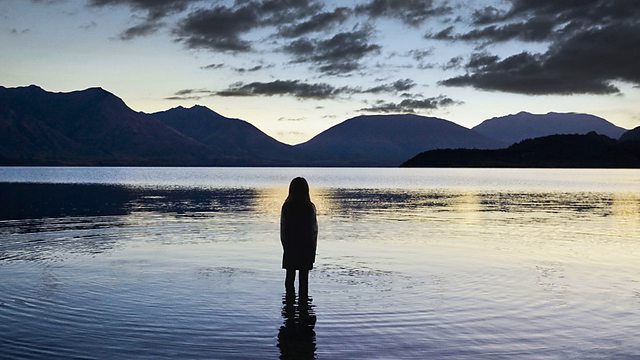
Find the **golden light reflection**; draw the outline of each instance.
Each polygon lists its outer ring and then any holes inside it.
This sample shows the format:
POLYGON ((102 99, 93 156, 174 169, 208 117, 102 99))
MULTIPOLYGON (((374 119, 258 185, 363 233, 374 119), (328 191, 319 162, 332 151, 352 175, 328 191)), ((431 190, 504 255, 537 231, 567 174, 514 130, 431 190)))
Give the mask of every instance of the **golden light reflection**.
MULTIPOLYGON (((281 208, 288 194, 288 187, 282 186, 284 187, 257 189, 258 193, 256 198, 255 209, 259 213, 271 216, 279 216, 281 208)), ((312 188, 310 191, 311 200, 315 204, 318 215, 322 215, 330 213, 337 207, 332 203, 330 193, 326 188, 312 188)))
POLYGON ((466 192, 454 197, 451 206, 453 211, 464 223, 473 224, 478 224, 483 221, 482 212, 481 198, 479 194, 475 192, 466 192))
POLYGON ((640 220, 640 194, 634 193, 614 193, 612 199, 612 204, 611 208, 612 214, 615 218, 627 219, 627 218, 640 220))

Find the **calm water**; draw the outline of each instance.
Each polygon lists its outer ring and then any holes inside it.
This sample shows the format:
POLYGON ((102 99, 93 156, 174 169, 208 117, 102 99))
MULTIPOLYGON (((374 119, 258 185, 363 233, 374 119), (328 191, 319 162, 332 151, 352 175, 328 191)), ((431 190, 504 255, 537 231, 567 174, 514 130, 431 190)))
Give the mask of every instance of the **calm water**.
POLYGON ((407 169, 85 168, 0 168, 0 358, 173 358, 248 359, 307 358, 334 359, 479 359, 640 358, 640 170, 407 169), (310 304, 284 302, 279 238, 279 211, 289 181, 296 176, 306 176, 312 188, 312 197, 318 208, 320 233, 316 268, 311 272, 310 304))

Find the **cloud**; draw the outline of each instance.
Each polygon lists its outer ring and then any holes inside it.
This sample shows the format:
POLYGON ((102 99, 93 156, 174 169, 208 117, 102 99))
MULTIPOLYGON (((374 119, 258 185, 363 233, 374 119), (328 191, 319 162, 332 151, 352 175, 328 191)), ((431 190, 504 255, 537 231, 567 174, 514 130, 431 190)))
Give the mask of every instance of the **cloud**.
POLYGON ((202 89, 184 89, 177 91, 171 96, 163 98, 166 100, 198 100, 206 97, 210 97, 214 95, 214 92, 206 89, 200 88, 202 89))
POLYGON ((466 41, 480 41, 485 43, 493 43, 504 42, 512 40, 517 40, 529 42, 541 42, 549 40, 562 32, 557 29, 557 25, 552 19, 541 17, 529 19, 523 22, 514 23, 503 25, 492 25, 479 28, 460 34, 453 34, 454 27, 450 26, 437 33, 424 35, 430 39, 455 41, 457 40, 466 41))
POLYGON ((428 57, 432 56, 434 52, 434 48, 430 48, 428 49, 414 49, 409 51, 408 54, 410 56, 417 61, 421 62, 428 57))
POLYGON ((222 63, 211 63, 213 64, 206 65, 201 67, 201 69, 206 70, 213 70, 223 68, 225 65, 222 63))
POLYGON ((575 35, 580 32, 591 30, 604 26, 608 26, 624 22, 637 23, 640 16, 640 8, 636 2, 627 0, 590 0, 578 1, 526 0, 509 0, 510 8, 506 9, 500 9, 490 6, 475 10, 472 15, 472 29, 466 32, 454 34, 455 27, 450 26, 434 34, 426 34, 427 38, 444 40, 481 41, 487 43, 505 42, 511 40, 517 40, 527 42, 559 41, 575 35))
POLYGON ((173 13, 185 10, 190 3, 197 2, 193 0, 89 0, 89 5, 98 7, 103 6, 127 6, 133 9, 147 11, 149 20, 157 20, 173 13))
POLYGON ((125 40, 130 40, 137 37, 149 35, 156 32, 163 24, 159 22, 151 21, 147 21, 131 27, 122 32, 119 36, 120 39, 125 40))
POLYGON ((244 40, 239 36, 258 26, 259 22, 259 18, 257 12, 251 6, 247 6, 236 9, 232 9, 224 6, 218 6, 211 9, 201 9, 193 12, 180 22, 176 31, 180 41, 190 48, 202 48, 210 50, 235 51, 246 51, 250 50, 251 46, 250 42, 244 40))
POLYGON ((292 22, 299 18, 307 17, 318 11, 322 6, 315 1, 307 0, 276 0, 246 1, 238 1, 231 7, 220 5, 210 8, 204 8, 194 11, 180 21, 175 32, 179 40, 189 48, 219 51, 243 52, 252 50, 251 42, 241 37, 253 30, 268 26, 277 26, 292 22))
POLYGON ((89 0, 87 5, 95 7, 118 6, 127 6, 135 10, 146 12, 146 17, 142 22, 126 29, 118 37, 123 40, 130 40, 136 37, 149 35, 155 32, 164 25, 160 20, 168 15, 181 12, 187 9, 188 5, 198 1, 190 0, 89 0))
POLYGON ((505 18, 506 12, 502 10, 498 9, 493 6, 487 6, 483 8, 475 10, 472 15, 473 23, 479 25, 483 25, 496 22, 505 18))
POLYGON ((237 67, 233 68, 234 71, 240 73, 254 72, 259 71, 265 69, 272 68, 276 65, 271 64, 267 65, 261 64, 260 64, 250 67, 237 67))
POLYGON ((490 53, 486 52, 482 52, 478 53, 472 53, 468 62, 466 65, 466 69, 477 69, 483 67, 492 65, 498 62, 499 57, 495 55, 491 55, 490 53))
POLYGON ((279 29, 279 35, 290 38, 299 37, 306 34, 326 30, 335 25, 340 24, 346 21, 352 13, 352 9, 344 7, 339 7, 330 12, 324 12, 316 14, 309 18, 308 20, 291 25, 283 26, 279 29))
POLYGON ((408 98, 401 101, 399 103, 385 102, 381 100, 377 101, 375 105, 367 108, 363 108, 357 111, 365 112, 384 113, 414 113, 423 110, 434 110, 439 108, 455 104, 459 104, 461 103, 441 94, 440 96, 428 98, 408 98))
POLYGON ((65 2, 67 0, 30 0, 35 3, 48 4, 46 5, 53 4, 57 4, 65 2))
POLYGON ((377 86, 360 91, 360 93, 389 93, 405 91, 409 90, 416 86, 416 84, 413 80, 409 79, 402 79, 394 82, 390 84, 385 84, 377 86))
POLYGON ((451 58, 447 63, 442 65, 441 68, 444 70, 458 69, 461 68, 464 60, 462 56, 458 56, 451 58))
POLYGON ((345 92, 349 91, 348 87, 338 88, 326 83, 315 83, 313 84, 302 82, 298 80, 277 80, 270 82, 254 82, 246 84, 241 82, 233 84, 225 90, 214 93, 219 96, 281 96, 286 95, 295 97, 301 99, 327 99, 334 98, 345 92))
POLYGON ((457 40, 457 39, 453 34, 453 32, 455 28, 454 26, 450 26, 436 33, 429 33, 425 34, 425 38, 429 39, 442 40, 457 40))
POLYGON ((558 19, 563 22, 570 21, 579 21, 588 24, 607 22, 608 23, 637 19, 637 16, 640 12, 636 2, 628 0, 593 0, 571 1, 560 1, 546 0, 542 1, 534 0, 511 0, 511 7, 504 17, 508 18, 532 16, 550 16, 558 19))
POLYGON ((364 4, 357 5, 355 9, 357 13, 367 15, 373 18, 385 17, 392 18, 396 18, 411 26, 417 26, 421 24, 427 19, 432 17, 445 15, 451 13, 452 8, 448 6, 446 1, 441 4, 437 4, 432 0, 371 0, 364 4))
POLYGON ((601 94, 619 93, 619 89, 611 82, 616 81, 624 81, 640 85, 640 53, 632 49, 640 49, 640 24, 619 24, 606 27, 586 30, 562 41, 554 43, 546 53, 538 54, 524 52, 499 60, 496 56, 485 55, 471 59, 467 67, 470 73, 441 81, 442 86, 470 86, 481 89, 502 91, 526 94, 576 94, 580 93, 601 94))
POLYGON ((284 51, 294 56, 294 61, 299 63, 306 62, 315 65, 320 72, 331 75, 343 74, 347 74, 360 68, 360 60, 366 56, 373 53, 379 53, 381 48, 379 45, 370 43, 372 29, 368 28, 347 32, 341 32, 336 34, 330 38, 323 40, 303 38, 294 41, 284 47, 284 51))
POLYGON ((635 1, 621 0, 545 1, 533 0, 511 0, 509 9, 486 7, 473 12, 471 30, 457 34, 453 25, 433 34, 428 34, 427 38, 443 40, 481 42, 484 48, 488 45, 514 40, 525 42, 540 42, 549 44, 547 50, 537 53, 525 50, 502 59, 487 52, 472 54, 465 68, 467 73, 444 80, 439 83, 448 86, 471 86, 479 89, 537 95, 550 94, 611 94, 620 93, 620 89, 615 85, 616 80, 640 85, 639 53, 630 49, 640 48, 640 8, 635 1))
POLYGON ((79 26, 80 29, 85 30, 89 30, 89 29, 97 27, 98 25, 95 21, 91 21, 89 22, 79 26))
MULTIPOLYGON (((415 82, 409 79, 401 79, 394 82, 386 84, 382 84, 374 87, 366 88, 351 86, 336 86, 326 83, 309 83, 298 80, 277 80, 270 82, 259 82, 245 83, 239 82, 232 84, 225 90, 214 92, 212 94, 225 97, 240 96, 291 96, 302 100, 307 99, 329 99, 360 94, 372 94, 388 93, 395 94, 400 92, 409 90, 416 86, 415 82)), ((177 93, 173 95, 191 95, 191 92, 187 93, 177 93)))
POLYGON ((27 28, 21 30, 15 29, 17 28, 13 28, 8 32, 12 35, 21 35, 29 33, 31 30, 27 28))

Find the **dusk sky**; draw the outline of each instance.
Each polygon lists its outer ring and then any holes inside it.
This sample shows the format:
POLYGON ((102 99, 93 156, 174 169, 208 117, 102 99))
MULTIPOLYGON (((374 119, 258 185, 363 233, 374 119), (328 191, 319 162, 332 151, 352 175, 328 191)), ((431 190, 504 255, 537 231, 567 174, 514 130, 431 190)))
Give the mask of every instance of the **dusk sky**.
POLYGON ((595 114, 625 128, 640 126, 640 2, 633 0, 547 0, 469 1, 371 0, 349 1, 279 0, 203 1, 196 0, 0 0, 0 86, 11 87, 35 84, 49 91, 70 91, 99 86, 119 96, 135 111, 154 112, 178 106, 204 105, 225 116, 247 120, 276 139, 291 144, 302 142, 345 119, 362 114, 414 113, 444 118, 471 128, 487 118, 525 111, 537 113, 555 112, 581 112, 595 114))

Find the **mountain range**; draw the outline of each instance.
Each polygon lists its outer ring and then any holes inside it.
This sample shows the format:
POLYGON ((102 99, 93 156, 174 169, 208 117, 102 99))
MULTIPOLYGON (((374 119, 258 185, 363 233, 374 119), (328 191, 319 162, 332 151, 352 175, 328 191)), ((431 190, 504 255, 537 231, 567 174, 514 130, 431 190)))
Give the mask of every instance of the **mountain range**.
POLYGON ((508 145, 516 143, 526 139, 559 134, 586 134, 593 131, 599 134, 605 135, 613 139, 617 139, 626 132, 626 129, 616 126, 602 118, 589 114, 567 113, 560 113, 552 112, 545 114, 532 114, 524 111, 516 114, 493 118, 484 121, 471 129, 490 138, 504 142, 508 145))
MULTIPOLYGON (((549 133, 582 133, 593 131, 617 138, 626 131, 603 119, 591 115, 550 113, 546 115, 523 113, 490 119, 473 128, 469 129, 447 120, 410 114, 359 116, 345 121, 330 128, 304 143, 293 146, 277 141, 246 121, 227 118, 203 106, 179 107, 150 114, 133 111, 118 97, 100 88, 94 88, 66 93, 51 93, 33 85, 28 87, 8 88, 0 86, 0 165, 76 165, 155 166, 396 166, 411 157, 426 150, 448 148, 495 149, 507 146, 516 141, 549 133)), ((623 136, 638 136, 636 129, 623 136)))

